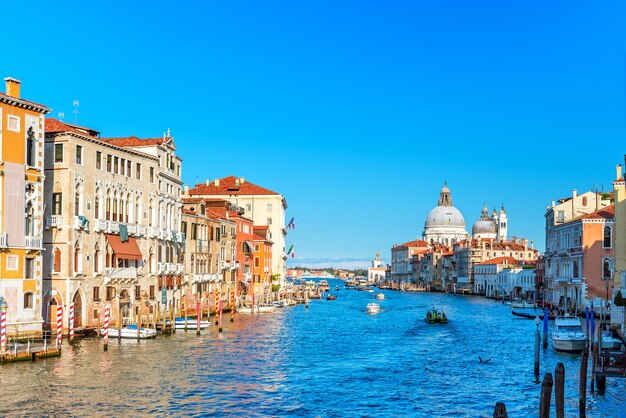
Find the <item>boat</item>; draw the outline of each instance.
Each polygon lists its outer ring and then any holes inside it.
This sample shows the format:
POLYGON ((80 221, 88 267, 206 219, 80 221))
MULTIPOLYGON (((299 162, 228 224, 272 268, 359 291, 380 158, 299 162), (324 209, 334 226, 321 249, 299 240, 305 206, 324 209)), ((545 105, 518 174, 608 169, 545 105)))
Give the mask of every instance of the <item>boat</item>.
POLYGON ((318 287, 320 291, 329 291, 330 289, 330 287, 327 281, 328 280, 321 280, 319 283, 318 287))
POLYGON ((330 294, 325 298, 328 300, 336 300, 337 298, 337 296, 330 294))
POLYGON ((556 350, 570 352, 579 352, 585 349, 587 338, 586 334, 583 332, 580 319, 578 317, 568 316, 560 316, 555 319, 555 327, 552 333, 552 340, 553 346, 556 350))
POLYGON ((429 323, 446 323, 448 322, 446 314, 444 313, 442 309, 439 309, 433 308, 427 312, 426 315, 426 322, 429 323))
POLYGON ((280 300, 278 301, 274 301, 272 305, 273 306, 277 308, 283 308, 288 306, 288 302, 285 300, 280 300))
POLYGON ((603 330, 601 337, 602 345, 602 349, 609 350, 621 350, 622 345, 622 341, 614 336, 612 330, 603 330))
MULTIPOLYGON (((175 329, 180 330, 198 330, 198 325, 196 318, 187 318, 187 321, 185 325, 185 318, 180 317, 175 319, 175 329)), ((210 326, 212 322, 208 321, 200 320, 200 330, 204 329, 210 326)))
MULTIPOLYGON (((155 338, 157 334, 156 330, 148 328, 140 328, 138 333, 137 329, 137 325, 129 325, 120 329, 116 328, 108 328, 108 338, 114 338, 143 339, 155 338)), ((104 328, 100 328, 100 334, 103 335, 104 333, 104 328)))
POLYGON ((378 303, 369 303, 366 308, 368 314, 375 314, 379 312, 380 312, 380 305, 376 304, 378 303))
POLYGON ((238 308, 236 312, 240 314, 251 314, 266 313, 270 313, 274 312, 276 308, 275 306, 265 305, 255 305, 254 307, 250 307, 238 308))
POLYGON ((376 299, 379 300, 383 300, 385 299, 385 295, 382 293, 377 293, 375 296, 376 299))
MULTIPOLYGON (((548 320, 555 320, 557 316, 557 315, 553 313, 549 313, 548 316, 548 320)), ((543 320, 545 314, 541 313, 538 315, 541 320, 543 320)))
POLYGON ((509 303, 509 305, 513 308, 523 308, 521 309, 528 308, 532 308, 535 306, 534 303, 523 300, 517 300, 509 303))
POLYGON ((513 309, 512 309, 511 313, 516 316, 522 317, 528 319, 534 319, 538 316, 536 314, 532 313, 525 312, 521 311, 517 311, 513 309))
POLYGON ((339 287, 336 285, 334 289, 335 291, 339 291, 339 287))

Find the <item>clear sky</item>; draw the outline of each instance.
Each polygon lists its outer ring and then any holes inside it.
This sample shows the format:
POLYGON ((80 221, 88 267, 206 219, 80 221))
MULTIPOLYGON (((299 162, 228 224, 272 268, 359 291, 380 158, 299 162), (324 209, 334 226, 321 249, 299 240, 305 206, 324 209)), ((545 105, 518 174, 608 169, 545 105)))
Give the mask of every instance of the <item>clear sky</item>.
POLYGON ((3 21, 0 75, 22 79, 22 96, 65 113, 65 121, 73 122, 72 100, 80 100, 78 123, 101 131, 104 136, 159 136, 170 127, 184 162, 182 179, 189 184, 233 174, 286 195, 288 219, 295 214, 297 229, 288 235, 288 245, 295 242, 297 263, 361 263, 372 258, 378 248, 388 261, 391 245, 420 237, 427 212, 435 205, 444 180, 448 181, 455 206, 461 210, 469 230, 486 200, 489 207, 504 205, 509 215, 509 234, 527 237, 544 249, 544 209, 551 200, 596 187, 610 189, 615 165, 623 161, 625 132, 626 6, 623 1, 387 1, 182 2, 14 2, 3 21))

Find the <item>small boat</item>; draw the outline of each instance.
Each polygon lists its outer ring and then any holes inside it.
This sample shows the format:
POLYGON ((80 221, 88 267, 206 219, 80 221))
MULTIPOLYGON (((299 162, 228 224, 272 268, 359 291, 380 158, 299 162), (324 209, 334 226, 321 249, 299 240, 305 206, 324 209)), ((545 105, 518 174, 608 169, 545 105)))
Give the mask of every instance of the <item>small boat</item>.
POLYGON ((325 298, 328 300, 336 300, 337 298, 337 296, 330 294, 325 298))
POLYGON ((382 293, 377 293, 375 296, 376 299, 379 300, 383 300, 385 299, 385 295, 382 293))
MULTIPOLYGON (((115 338, 140 339, 147 339, 156 337, 157 333, 156 330, 148 328, 140 328, 138 333, 137 329, 137 325, 129 325, 120 329, 116 328, 108 328, 108 338, 115 338)), ((104 327, 100 329, 100 334, 103 335, 104 331, 104 327)))
POLYGON ((284 300, 280 300, 278 301, 274 301, 272 305, 277 308, 283 308, 288 306, 288 302, 284 300))
POLYGON ((534 307, 534 303, 523 300, 516 300, 509 303, 512 308, 522 308, 522 309, 526 308, 530 308, 534 307))
MULTIPOLYGON (((557 315, 553 313, 549 313, 548 316, 548 320, 555 320, 557 316, 557 315)), ((541 320, 543 320, 545 314, 541 313, 538 315, 541 320)))
POLYGON ((433 308, 427 312, 426 315, 426 322, 429 323, 446 323, 448 322, 446 314, 444 313, 442 309, 437 309, 433 308))
POLYGON ((604 330, 601 337, 602 341, 602 349, 609 350, 621 350, 622 345, 622 341, 614 336, 612 330, 604 330))
POLYGON ((369 303, 366 308, 368 314, 375 314, 380 312, 380 305, 376 304, 378 303, 369 303))
POLYGON ((335 291, 339 291, 339 287, 336 285, 334 289, 335 291))
MULTIPOLYGON (((187 321, 185 325, 185 318, 180 317, 175 319, 175 329, 180 330, 198 330, 198 325, 196 318, 187 318, 187 321)), ((205 329, 211 325, 211 321, 206 321, 200 320, 200 330, 205 329)))
POLYGON ((240 314, 253 314, 266 313, 270 313, 274 312, 276 308, 274 306, 264 305, 255 305, 254 307, 250 307, 238 308, 236 312, 240 314))
POLYGON ((511 312, 513 315, 521 317, 528 319, 534 319, 538 316, 536 314, 532 313, 525 312, 521 311, 517 311, 513 309, 511 312))
POLYGON ((560 316, 555 319, 555 327, 552 333, 552 340, 553 346, 557 351, 578 352, 584 350, 587 342, 587 335, 583 332, 580 319, 578 317, 568 316, 560 316))
POLYGON ((330 287, 327 281, 328 280, 321 280, 319 283, 318 288, 319 286, 320 291, 329 291, 330 289, 330 287))

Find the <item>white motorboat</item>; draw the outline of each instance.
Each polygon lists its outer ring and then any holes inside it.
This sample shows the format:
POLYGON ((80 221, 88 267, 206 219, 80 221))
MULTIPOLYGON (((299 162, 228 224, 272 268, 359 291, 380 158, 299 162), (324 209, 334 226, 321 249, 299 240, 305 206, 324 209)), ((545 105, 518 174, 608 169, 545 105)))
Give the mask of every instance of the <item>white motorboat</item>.
POLYGON ((379 300, 383 300, 385 299, 385 295, 382 293, 377 293, 375 296, 376 299, 379 300))
POLYGON ((602 349, 615 350, 620 350, 622 345, 622 341, 620 339, 613 336, 613 332, 610 330, 604 330, 601 337, 602 341, 602 349))
POLYGON ((283 308, 288 306, 288 302, 285 300, 280 300, 278 301, 274 301, 272 305, 277 308, 283 308))
POLYGON ((366 309, 368 314, 375 314, 379 312, 380 312, 380 305, 378 305, 378 304, 373 302, 368 304, 366 309))
MULTIPOLYGON (((198 325, 196 318, 188 318, 185 324, 185 318, 175 318, 175 329, 180 330, 198 330, 198 325)), ((206 321, 200 320, 200 330, 205 329, 211 325, 211 321, 206 321)))
POLYGON ((236 312, 240 314, 253 314, 266 313, 270 313, 274 312, 276 308, 275 306, 261 305, 256 305, 253 307, 248 307, 238 308, 236 312))
POLYGON ((519 301, 514 301, 510 302, 510 306, 513 308, 521 309, 532 308, 534 307, 534 303, 523 300, 519 301))
POLYGON ((555 327, 552 333, 552 340, 553 346, 557 351, 578 352, 584 350, 587 342, 587 335, 583 332, 580 319, 578 317, 568 316, 560 316, 555 319, 555 327))
MULTIPOLYGON (((148 328, 140 328, 138 336, 137 325, 130 325, 122 328, 121 330, 117 328, 108 328, 108 337, 113 339, 116 338, 120 338, 135 339, 147 339, 156 337, 157 333, 156 330, 148 328)), ((100 334, 102 335, 104 332, 104 328, 100 328, 100 334)))

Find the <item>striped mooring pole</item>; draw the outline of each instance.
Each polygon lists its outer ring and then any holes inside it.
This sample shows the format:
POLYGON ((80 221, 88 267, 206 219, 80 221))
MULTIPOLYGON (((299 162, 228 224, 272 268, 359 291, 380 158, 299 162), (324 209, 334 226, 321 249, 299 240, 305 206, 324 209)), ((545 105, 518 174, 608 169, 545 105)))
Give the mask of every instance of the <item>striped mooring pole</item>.
POLYGON ((60 350, 62 341, 62 337, 63 317, 63 310, 62 306, 57 306, 57 315, 56 342, 57 349, 60 350))
POLYGON ((74 337, 74 316, 75 304, 72 302, 69 307, 69 328, 68 326, 69 332, 69 338, 70 342, 72 342, 74 337))
POLYGON ((219 326, 218 331, 221 332, 222 332, 222 312, 223 308, 222 301, 221 299, 219 302, 219 326))
POLYGON ((0 333, 1 353, 5 355, 6 349, 6 311, 2 311, 1 313, 0 311, 0 333))
POLYGON ((108 350, 108 335, 110 316, 110 306, 106 305, 104 309, 104 319, 103 340, 104 344, 103 346, 103 350, 106 351, 108 350))
POLYGON ((198 336, 200 335, 201 309, 201 304, 200 299, 198 296, 197 303, 196 311, 197 321, 197 328, 196 335, 198 336))
POLYGON ((218 319, 219 311, 220 294, 218 288, 216 288, 215 293, 215 307, 216 319, 215 324, 218 325, 219 325, 219 317, 218 319))
POLYGON ((233 290, 231 290, 230 299, 230 322, 234 322, 235 304, 235 291, 233 290))

